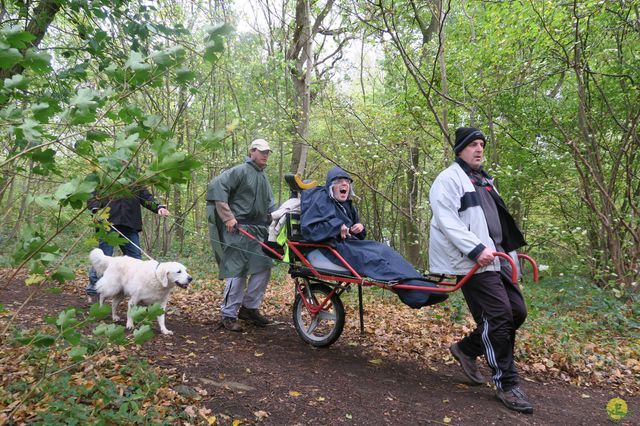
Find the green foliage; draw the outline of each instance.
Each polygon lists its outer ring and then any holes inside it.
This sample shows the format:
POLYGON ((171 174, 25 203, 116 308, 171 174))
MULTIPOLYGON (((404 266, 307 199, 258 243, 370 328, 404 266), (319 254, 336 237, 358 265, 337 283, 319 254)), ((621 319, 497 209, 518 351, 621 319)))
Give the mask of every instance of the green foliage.
POLYGON ((60 255, 60 251, 57 246, 47 243, 45 237, 46 233, 40 229, 37 229, 26 225, 22 230, 18 243, 12 257, 15 264, 20 264, 27 260, 30 272, 38 274, 44 273, 47 267, 56 261, 60 255))
MULTIPOLYGON (((156 407, 144 408, 145 402, 154 400, 156 392, 167 383, 167 378, 158 374, 146 363, 137 359, 131 359, 119 368, 118 374, 130 378, 126 386, 111 378, 98 376, 93 379, 87 377, 81 382, 74 375, 74 371, 65 371, 40 384, 32 398, 46 402, 46 409, 34 411, 31 416, 31 423, 40 424, 62 425, 98 423, 103 424, 171 424, 183 416, 178 407, 170 407, 161 416, 156 407)), ((8 390, 14 395, 24 394, 32 385, 17 379, 8 390)), ((69 353, 70 357, 80 357, 86 348, 75 347, 69 353)), ((31 362, 38 362, 34 358, 31 362)))
POLYGON ((59 312, 57 316, 44 318, 49 330, 17 330, 11 339, 14 344, 31 346, 23 362, 37 366, 41 374, 37 383, 30 383, 19 380, 12 384, 10 400, 4 402, 8 404, 14 401, 28 402, 43 399, 48 400, 46 410, 34 413, 36 421, 42 421, 48 424, 70 424, 86 422, 90 419, 99 418, 101 422, 145 422, 158 416, 156 410, 142 410, 141 401, 154 396, 159 387, 167 383, 134 358, 120 368, 122 373, 130 379, 124 393, 120 384, 105 377, 85 378, 87 385, 79 381, 74 372, 84 364, 95 362, 113 345, 143 344, 154 336, 150 323, 164 311, 156 304, 147 308, 135 307, 133 313, 136 322, 142 324, 130 336, 126 336, 124 326, 98 322, 110 313, 110 306, 93 304, 83 319, 78 317, 79 311, 75 308, 69 308, 59 312), (87 326, 95 325, 92 334, 86 334, 87 326), (52 401, 45 395, 56 395, 52 401))
POLYGON ((105 318, 111 313, 111 309, 109 305, 104 304, 104 305, 97 304, 93 304, 90 308, 89 313, 89 317, 93 320, 100 320, 105 318))
MULTIPOLYGON (((0 24, 0 70, 6 70, 0 82, 0 120, 4 153, 0 158, 0 202, 13 191, 5 192, 8 186, 20 186, 34 175, 43 176, 42 184, 26 188, 25 206, 34 220, 18 224, 13 232, 20 236, 15 243, 12 258, 15 265, 27 263, 33 275, 29 282, 40 283, 44 276, 62 283, 74 276, 68 267, 58 265, 66 254, 59 247, 68 245, 63 236, 67 229, 74 233, 81 226, 94 227, 77 214, 86 208, 86 201, 95 194, 102 198, 125 196, 144 186, 167 192, 190 181, 201 162, 181 144, 175 132, 178 117, 164 108, 156 109, 146 101, 164 89, 189 92, 199 85, 201 72, 211 72, 203 60, 208 49, 219 58, 224 52, 225 40, 234 30, 227 24, 207 27, 197 42, 181 23, 170 26, 162 23, 163 6, 138 3, 97 1, 89 2, 62 1, 59 6, 43 13, 33 25, 44 25, 45 36, 40 40, 23 29, 28 27, 32 9, 38 4, 10 5, 6 11, 11 26, 0 24), (55 21, 56 25, 46 27, 48 21, 55 21), (55 27, 54 35, 47 34, 55 27)), ((106 226, 101 226, 98 235, 114 243, 121 243, 117 236, 106 236, 106 226)), ((116 338, 117 330, 103 330, 116 338)))
POLYGON ((224 38, 233 32, 233 27, 227 24, 222 24, 218 25, 205 27, 206 36, 205 39, 205 49, 204 58, 207 62, 214 63, 218 60, 219 56, 224 50, 224 38))
POLYGON ((583 340, 593 338, 605 341, 611 338, 622 336, 631 340, 640 338, 640 322, 637 314, 640 310, 640 299, 636 298, 625 300, 616 297, 613 293, 599 287, 595 287, 585 279, 577 277, 564 277, 553 279, 543 279, 540 284, 532 284, 527 286, 529 313, 528 320, 545 330, 550 330, 583 340))

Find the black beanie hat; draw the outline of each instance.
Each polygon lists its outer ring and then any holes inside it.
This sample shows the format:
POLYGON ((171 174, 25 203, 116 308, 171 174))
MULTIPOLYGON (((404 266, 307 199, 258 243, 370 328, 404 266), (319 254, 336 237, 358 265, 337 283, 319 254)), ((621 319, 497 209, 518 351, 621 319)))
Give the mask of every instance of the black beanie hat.
POLYGON ((460 153, 468 144, 477 139, 480 139, 486 142, 486 138, 484 134, 478 129, 473 127, 461 127, 456 130, 455 135, 456 135, 454 148, 453 149, 456 155, 460 153))

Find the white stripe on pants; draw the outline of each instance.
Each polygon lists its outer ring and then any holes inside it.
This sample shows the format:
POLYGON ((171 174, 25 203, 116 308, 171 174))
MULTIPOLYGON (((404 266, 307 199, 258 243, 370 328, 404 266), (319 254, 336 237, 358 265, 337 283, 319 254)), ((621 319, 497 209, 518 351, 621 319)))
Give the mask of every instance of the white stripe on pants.
POLYGON ((251 275, 248 280, 248 285, 246 276, 241 277, 227 278, 221 308, 221 316, 226 317, 237 318, 238 312, 241 306, 243 306, 248 309, 259 309, 263 299, 271 274, 271 268, 251 275))

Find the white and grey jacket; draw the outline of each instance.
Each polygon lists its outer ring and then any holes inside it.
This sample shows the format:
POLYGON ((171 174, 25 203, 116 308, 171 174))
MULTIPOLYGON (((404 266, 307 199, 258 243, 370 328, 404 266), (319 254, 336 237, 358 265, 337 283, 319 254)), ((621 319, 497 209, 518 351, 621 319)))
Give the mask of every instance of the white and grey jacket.
MULTIPOLYGON (((429 262, 429 273, 437 274, 465 275, 475 266, 475 260, 486 246, 495 252, 495 244, 490 236, 484 212, 480 204, 473 184, 459 163, 455 162, 437 176, 430 190, 429 198, 433 214, 430 227, 429 262)), ((492 264, 479 269, 476 273, 500 270, 500 262, 497 256, 492 264)), ((517 255, 515 250, 508 254, 517 262, 517 255)))

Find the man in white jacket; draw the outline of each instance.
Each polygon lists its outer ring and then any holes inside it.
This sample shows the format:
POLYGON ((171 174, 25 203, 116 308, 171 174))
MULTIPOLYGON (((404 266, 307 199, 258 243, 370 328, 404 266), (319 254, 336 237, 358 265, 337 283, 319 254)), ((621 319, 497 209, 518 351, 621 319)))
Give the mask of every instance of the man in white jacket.
POLYGON ((431 223, 429 257, 430 273, 458 275, 458 281, 478 263, 481 267, 462 288, 465 299, 476 323, 476 328, 472 333, 450 347, 450 351, 458 361, 469 380, 474 384, 484 384, 485 380, 479 372, 476 362, 477 357, 484 354, 493 374, 492 379, 496 387, 496 397, 510 409, 525 413, 533 413, 533 407, 519 386, 519 379, 513 358, 516 331, 523 323, 526 317, 526 307, 523 297, 516 284, 511 282, 511 266, 492 254, 497 251, 510 254, 517 262, 516 249, 526 244, 523 236, 493 184, 493 180, 482 168, 486 138, 480 130, 472 127, 457 128, 454 152, 458 156, 452 165, 439 174, 431 188, 429 197, 433 215, 431 223))

